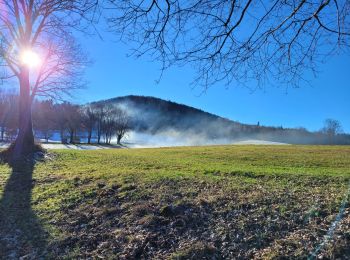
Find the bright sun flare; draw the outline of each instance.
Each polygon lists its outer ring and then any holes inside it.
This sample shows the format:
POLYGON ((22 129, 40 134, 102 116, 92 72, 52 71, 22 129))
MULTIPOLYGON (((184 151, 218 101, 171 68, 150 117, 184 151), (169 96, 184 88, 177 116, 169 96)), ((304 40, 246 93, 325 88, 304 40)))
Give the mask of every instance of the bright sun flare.
POLYGON ((37 67, 40 63, 40 59, 38 55, 34 52, 31 50, 25 50, 21 55, 21 62, 29 67, 37 67))

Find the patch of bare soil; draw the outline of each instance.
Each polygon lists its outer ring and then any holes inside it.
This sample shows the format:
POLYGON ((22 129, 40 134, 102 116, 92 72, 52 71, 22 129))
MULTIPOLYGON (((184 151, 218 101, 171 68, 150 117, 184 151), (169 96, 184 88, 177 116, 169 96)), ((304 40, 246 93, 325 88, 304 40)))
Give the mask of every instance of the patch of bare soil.
POLYGON ((305 186, 313 188, 292 187, 272 190, 264 187, 263 179, 256 185, 240 190, 230 189, 216 183, 209 184, 204 182, 190 183, 183 181, 162 181, 154 184, 130 185, 126 187, 100 185, 81 202, 62 209, 64 213, 62 220, 53 224, 66 234, 60 241, 52 243, 49 248, 50 254, 56 257, 77 256, 81 258, 148 259, 234 259, 305 258, 315 253, 318 258, 347 259, 350 255, 350 216, 347 203, 331 237, 326 237, 339 212, 340 195, 334 183, 317 180, 313 180, 305 186))

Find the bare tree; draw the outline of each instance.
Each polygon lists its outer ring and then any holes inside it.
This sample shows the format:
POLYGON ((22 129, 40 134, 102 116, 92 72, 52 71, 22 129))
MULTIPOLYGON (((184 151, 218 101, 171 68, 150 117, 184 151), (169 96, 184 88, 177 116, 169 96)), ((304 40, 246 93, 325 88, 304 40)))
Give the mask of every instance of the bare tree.
POLYGON ((114 13, 108 17, 109 23, 112 29, 120 34, 122 38, 136 42, 134 53, 137 57, 148 53, 163 63, 163 70, 173 65, 182 65, 186 63, 192 64, 198 73, 193 83, 207 87, 217 82, 224 82, 228 84, 235 82, 244 84, 252 79, 260 87, 272 78, 276 81, 290 86, 298 86, 306 79, 303 75, 306 69, 316 73, 318 64, 331 54, 349 49, 350 25, 350 0, 323 0, 319 1, 291 0, 258 1, 246 0, 128 0, 122 1, 110 0, 111 8, 115 8, 114 13))
POLYGON ((341 124, 338 120, 332 119, 326 119, 324 122, 324 127, 320 131, 326 134, 331 137, 333 137, 343 132, 341 124))
POLYGON ((77 105, 72 104, 68 103, 64 103, 66 104, 64 108, 65 109, 65 113, 67 129, 70 138, 69 142, 72 143, 80 142, 80 140, 78 140, 78 132, 80 129, 82 125, 82 115, 80 112, 80 107, 77 105))
POLYGON ((101 143, 101 139, 103 132, 103 123, 106 113, 106 109, 104 104, 100 103, 97 103, 92 105, 95 112, 96 118, 96 127, 97 139, 97 143, 99 144, 101 143))
POLYGON ((116 132, 117 140, 117 144, 119 144, 120 146, 122 138, 125 136, 130 129, 130 119, 126 112, 125 111, 121 109, 117 109, 115 117, 116 117, 115 132, 116 132))
POLYGON ((91 144, 92 135, 95 128, 97 124, 97 118, 98 116, 96 111, 92 105, 90 103, 82 108, 82 115, 84 128, 86 129, 88 135, 87 138, 87 143, 90 144, 91 144))
POLYGON ((116 124, 116 119, 115 121, 117 110, 113 105, 104 105, 104 115, 102 123, 102 132, 104 135, 106 144, 110 144, 114 133, 114 129, 116 124))
POLYGON ((19 83, 19 132, 14 147, 17 156, 31 152, 34 146, 34 139, 32 125, 31 105, 35 96, 48 96, 54 98, 60 97, 62 93, 70 94, 73 89, 81 87, 81 72, 86 63, 86 59, 71 34, 73 28, 80 26, 81 16, 95 6, 96 0, 0 0, 0 67, 4 69, 0 74, 3 81, 15 77, 19 83))
POLYGON ((60 131, 61 139, 62 143, 75 143, 80 140, 78 140, 78 132, 82 129, 83 123, 83 116, 81 112, 81 108, 77 105, 67 102, 63 102, 55 105, 55 117, 54 115, 55 121, 55 128, 60 131))
POLYGON ((13 137, 9 138, 10 134, 11 136, 16 134, 16 130, 18 126, 18 96, 15 91, 11 90, 6 90, 8 91, 0 91, 0 140, 5 142, 5 137, 8 141, 9 140, 13 137))
POLYGON ((33 105, 33 123, 35 131, 36 132, 38 131, 43 138, 48 142, 50 137, 52 137, 55 128, 54 121, 56 117, 55 113, 54 104, 52 100, 45 100, 43 101, 35 101, 33 105))

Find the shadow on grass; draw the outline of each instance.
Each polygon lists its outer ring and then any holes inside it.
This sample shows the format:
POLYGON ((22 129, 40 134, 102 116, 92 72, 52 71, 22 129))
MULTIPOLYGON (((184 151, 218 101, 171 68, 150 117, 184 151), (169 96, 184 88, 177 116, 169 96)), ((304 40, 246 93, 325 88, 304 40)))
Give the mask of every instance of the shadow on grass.
POLYGON ((27 259, 31 259, 40 258, 46 245, 46 239, 47 235, 42 227, 39 219, 33 211, 31 207, 31 201, 32 189, 34 186, 34 182, 32 177, 34 168, 34 164, 21 162, 11 166, 12 170, 11 175, 8 179, 5 185, 0 202, 0 259, 17 259, 25 255, 27 259))

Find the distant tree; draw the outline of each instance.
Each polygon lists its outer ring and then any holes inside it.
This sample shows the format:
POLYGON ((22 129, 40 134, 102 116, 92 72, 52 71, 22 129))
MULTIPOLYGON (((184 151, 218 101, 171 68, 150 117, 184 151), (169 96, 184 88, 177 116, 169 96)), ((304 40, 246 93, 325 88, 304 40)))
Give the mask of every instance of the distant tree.
POLYGON ((4 141, 5 124, 5 120, 6 116, 8 113, 8 104, 6 96, 6 93, 0 89, 0 140, 3 141, 4 141))
POLYGON ((67 119, 65 113, 65 106, 68 105, 64 102, 64 103, 54 105, 55 117, 54 121, 55 129, 59 131, 62 144, 63 143, 67 143, 66 133, 67 125, 67 119))
POLYGON ((317 65, 331 54, 349 50, 350 44, 350 0, 320 1, 290 0, 259 1, 245 0, 173 0, 169 1, 147 0, 109 0, 111 8, 115 8, 115 12, 109 12, 109 26, 130 42, 135 41, 136 45, 133 53, 138 57, 147 53, 163 63, 163 70, 173 65, 182 65, 186 63, 193 65, 197 72, 194 83, 207 87, 218 82, 230 83, 233 81, 244 84, 250 80, 263 84, 270 79, 290 85, 295 86, 304 81, 303 72, 309 70, 316 73, 317 65))
POLYGON ((116 115, 116 119, 115 130, 117 138, 117 144, 119 144, 120 146, 122 138, 124 137, 131 128, 130 125, 130 119, 126 112, 124 110, 120 109, 118 109, 116 115))
POLYGON ((105 104, 99 103, 98 104, 94 104, 93 107, 94 110, 96 115, 96 127, 97 139, 97 143, 99 144, 101 143, 101 139, 103 132, 103 123, 106 113, 106 111, 105 104))
POLYGON ((11 140, 17 135, 18 121, 18 95, 13 91, 1 91, 0 94, 0 140, 4 142, 6 137, 6 141, 11 140))
POLYGON ((105 105, 104 108, 104 116, 102 122, 102 126, 101 130, 105 137, 104 139, 106 144, 110 144, 114 133, 114 130, 116 126, 116 115, 118 111, 117 108, 111 105, 105 105))
POLYGON ((76 143, 78 140, 78 135, 77 137, 78 132, 81 128, 83 119, 82 120, 82 115, 80 112, 80 106, 69 103, 65 103, 64 110, 65 108, 65 114, 66 120, 67 130, 69 134, 69 142, 72 143, 76 143))
POLYGON ((338 120, 332 119, 326 119, 324 122, 324 127, 320 131, 326 134, 331 137, 333 137, 341 133, 342 133, 342 128, 341 124, 338 120))
POLYGON ((302 127, 298 127, 295 129, 301 133, 308 133, 309 132, 306 128, 301 126, 302 127))
POLYGON ((54 122, 56 115, 55 116, 54 104, 52 100, 46 100, 42 101, 38 101, 34 102, 33 109, 33 125, 35 130, 39 131, 46 141, 47 142, 48 142, 50 137, 52 137, 55 127, 54 122))
POLYGON ((83 125, 85 129, 87 132, 87 143, 90 145, 93 132, 97 124, 97 119, 98 117, 97 112, 91 104, 85 105, 87 106, 82 107, 82 115, 83 125))
POLYGON ((56 127, 60 132, 61 139, 62 143, 67 143, 65 142, 74 143, 77 141, 77 136, 78 132, 81 128, 83 123, 83 119, 79 105, 75 105, 68 102, 63 102, 63 103, 55 105, 55 123, 56 127), (66 138, 69 137, 69 140, 66 138))
POLYGON ((100 144, 102 135, 106 144, 110 144, 114 136, 118 137, 117 138, 117 143, 120 144, 121 140, 125 135, 130 128, 129 118, 126 112, 120 108, 114 105, 102 103, 97 103, 99 104, 94 104, 93 109, 96 116, 95 118, 97 126, 97 139, 100 144))

